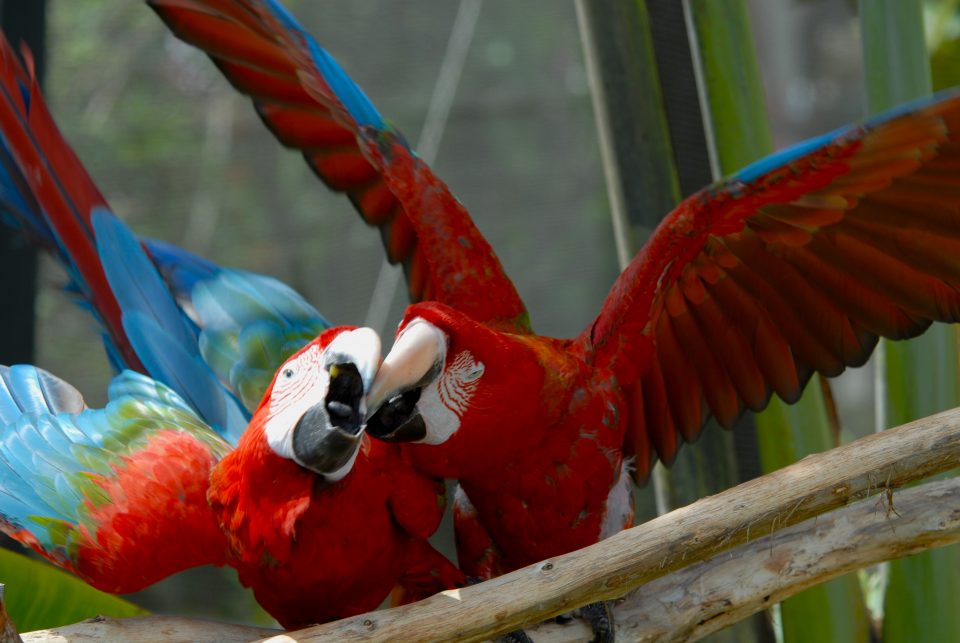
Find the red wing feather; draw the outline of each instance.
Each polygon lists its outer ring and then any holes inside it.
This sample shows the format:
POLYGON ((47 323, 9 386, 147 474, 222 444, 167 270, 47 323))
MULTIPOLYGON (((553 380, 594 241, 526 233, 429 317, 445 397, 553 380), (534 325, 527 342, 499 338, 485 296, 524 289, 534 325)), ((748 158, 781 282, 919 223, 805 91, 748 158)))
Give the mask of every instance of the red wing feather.
POLYGON ((0 37, 0 84, 2 91, 0 98, 0 128, 3 132, 4 145, 13 156, 17 171, 25 178, 30 198, 35 199, 40 211, 31 215, 39 218, 29 224, 52 253, 60 254, 66 264, 74 267, 76 273, 71 275, 97 311, 128 367, 143 369, 127 339, 121 322, 119 306, 104 275, 93 239, 91 218, 94 207, 109 208, 82 164, 59 132, 43 100, 34 73, 23 69, 6 39, 0 37))
POLYGON ((700 396, 720 423, 729 427, 745 408, 762 409, 772 390, 788 401, 795 401, 813 370, 836 376, 848 366, 864 364, 880 336, 899 339, 920 335, 932 321, 960 322, 960 96, 935 99, 781 153, 685 200, 664 221, 613 287, 597 320, 578 340, 593 350, 597 363, 610 366, 627 386, 638 375, 643 387, 642 417, 632 419, 635 434, 645 432, 663 460, 671 461, 679 445, 674 435, 694 440, 701 429, 700 396))
POLYGON ((109 403, 102 409, 89 409, 78 391, 65 382, 33 366, 0 367, 0 529, 102 590, 120 593, 134 592, 168 575, 198 565, 227 563, 228 544, 207 499, 211 470, 230 447, 193 413, 182 399, 165 386, 131 371, 125 371, 111 382, 109 403))
POLYGON ((115 466, 113 475, 92 474, 92 480, 103 491, 105 502, 86 500, 86 509, 90 523, 78 526, 74 571, 86 581, 102 590, 117 593, 136 591, 178 571, 205 564, 224 565, 227 561, 228 544, 206 499, 210 471, 216 461, 208 447, 189 434, 177 431, 155 433, 143 448, 125 457, 115 466))
POLYGON ((405 266, 411 301, 432 300, 443 302, 482 321, 515 331, 529 332, 526 309, 491 248, 471 221, 468 213, 426 164, 411 151, 397 131, 386 125, 346 74, 331 65, 331 58, 276 5, 262 0, 148 0, 151 6, 179 38, 205 51, 237 90, 251 97, 261 118, 281 144, 301 151, 310 166, 330 189, 346 193, 367 224, 379 226, 389 261, 405 266))

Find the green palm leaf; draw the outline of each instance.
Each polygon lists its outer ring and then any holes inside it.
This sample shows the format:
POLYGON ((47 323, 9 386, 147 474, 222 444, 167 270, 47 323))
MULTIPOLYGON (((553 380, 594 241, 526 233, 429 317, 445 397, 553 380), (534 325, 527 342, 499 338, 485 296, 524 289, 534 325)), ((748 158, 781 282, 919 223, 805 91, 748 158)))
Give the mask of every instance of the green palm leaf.
MULTIPOLYGON (((859 3, 869 110, 877 112, 905 101, 929 94, 932 88, 930 66, 924 36, 922 3, 918 0, 870 0, 859 3)), ((952 546, 891 562, 889 581, 884 601, 883 640, 888 643, 923 641, 960 641, 960 613, 956 608, 960 599, 960 548, 952 546)), ((937 324, 919 338, 908 342, 883 342, 880 365, 886 388, 884 429, 960 404, 957 339, 955 328, 937 324)))
POLYGON ((20 632, 24 632, 70 624, 100 615, 115 617, 124 617, 145 614, 145 610, 121 598, 96 590, 77 578, 50 565, 7 550, 0 549, 0 583, 5 584, 5 599, 8 612, 20 632))
MULTIPOLYGON (((705 101, 709 120, 708 137, 712 137, 715 178, 730 173, 773 151, 759 70, 745 5, 742 0, 690 0, 692 22, 697 38, 702 76, 701 96, 705 101)), ((856 576, 848 575, 810 589, 784 602, 781 619, 785 641, 867 641, 869 625, 867 613, 856 576)), ((766 411, 755 416, 763 471, 770 472, 812 453, 835 447, 822 394, 818 386, 810 385, 797 405, 789 406, 774 398, 766 411)))

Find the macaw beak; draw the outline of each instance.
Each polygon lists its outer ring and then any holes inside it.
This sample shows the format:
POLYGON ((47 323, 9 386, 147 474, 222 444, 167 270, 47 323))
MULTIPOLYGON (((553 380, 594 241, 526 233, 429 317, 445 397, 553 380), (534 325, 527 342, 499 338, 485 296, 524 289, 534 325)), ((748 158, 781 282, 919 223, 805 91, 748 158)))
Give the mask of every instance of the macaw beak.
POLYGON ((374 437, 387 441, 410 442, 423 439, 426 435, 426 426, 416 406, 423 388, 434 380, 440 373, 445 359, 446 341, 444 334, 436 326, 422 319, 414 319, 398 336, 391 350, 380 367, 367 400, 370 413, 367 422, 367 431, 374 437))
POLYGON ((339 480, 351 470, 362 441, 366 409, 365 396, 370 391, 380 359, 380 340, 375 332, 367 328, 361 328, 338 335, 326 349, 323 358, 324 365, 329 375, 329 384, 324 400, 308 409, 298 421, 293 431, 292 442, 294 459, 303 466, 319 474, 329 481, 339 480))

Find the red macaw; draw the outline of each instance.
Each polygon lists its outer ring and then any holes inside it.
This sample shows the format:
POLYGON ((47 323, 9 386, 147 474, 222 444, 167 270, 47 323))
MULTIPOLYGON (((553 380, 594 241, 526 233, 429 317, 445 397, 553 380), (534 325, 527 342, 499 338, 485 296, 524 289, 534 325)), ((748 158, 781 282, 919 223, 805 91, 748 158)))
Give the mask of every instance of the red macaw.
MULTIPOLYGON (((954 215, 960 202, 960 98, 955 93, 913 103, 858 126, 846 127, 761 160, 724 181, 692 195, 667 216, 613 286, 598 316, 577 338, 561 340, 505 329, 498 319, 465 314, 450 297, 409 306, 369 397, 369 407, 385 404, 367 423, 370 435, 411 442, 406 455, 424 472, 458 477, 461 489, 455 501, 460 562, 467 574, 499 573, 582 546, 606 535, 628 514, 624 473, 632 457, 638 480, 646 478, 654 455, 669 464, 683 440, 695 440, 709 415, 729 428, 745 409, 762 410, 773 391, 788 402, 796 401, 813 371, 830 377, 866 362, 879 337, 902 339, 919 335, 934 321, 960 321, 960 222, 954 215)), ((412 208, 418 232, 433 222, 412 208)), ((510 286, 503 274, 487 272, 504 289, 510 286)), ((398 158, 395 148, 384 151, 385 160, 398 158)))
POLYGON ((8 43, 0 37, 0 210, 53 252, 67 269, 73 284, 103 322, 116 361, 166 380, 170 386, 126 370, 114 380, 106 409, 90 410, 73 387, 31 366, 3 367, 0 391, 0 528, 99 588, 115 592, 132 592, 176 571, 200 564, 231 564, 266 609, 289 628, 375 609, 396 585, 399 600, 412 600, 462 583, 461 573, 427 543, 442 515, 443 485, 403 464, 396 447, 363 438, 364 399, 380 359, 380 340, 372 330, 329 326, 315 310, 282 284, 261 276, 225 269, 158 242, 141 243, 109 210, 86 171, 58 132, 30 73, 21 67, 8 43))
POLYGON ((87 409, 78 390, 34 366, 0 367, 0 527, 8 534, 103 591, 134 592, 174 572, 201 564, 232 565, 263 607, 288 629, 375 609, 398 584, 410 601, 462 582, 459 572, 426 542, 440 521, 442 486, 403 464, 396 447, 362 438, 357 409, 364 389, 357 368, 336 371, 340 350, 353 343, 369 347, 368 329, 348 330, 339 328, 326 331, 284 364, 235 449, 221 437, 173 390, 143 375, 126 370, 113 380, 105 409, 87 409), (334 434, 327 429, 327 410, 331 404, 350 405, 356 417, 334 434), (351 443, 346 460, 329 461, 324 439, 351 443))
POLYGON ((282 144, 299 149, 329 187, 346 192, 366 221, 380 227, 389 259, 404 264, 412 299, 393 348, 380 369, 368 406, 384 405, 369 419, 367 431, 382 438, 409 441, 404 454, 422 470, 461 481, 455 504, 460 565, 468 575, 490 576, 591 543, 631 523, 629 469, 639 481, 647 477, 654 454, 669 464, 683 440, 695 440, 708 414, 727 427, 746 409, 763 409, 772 391, 793 402, 814 371, 830 376, 865 362, 879 336, 900 339, 920 334, 933 321, 956 321, 960 315, 960 268, 953 259, 960 246, 960 228, 953 213, 960 204, 960 99, 952 95, 922 101, 854 127, 845 128, 774 155, 685 200, 662 224, 614 285, 597 318, 575 339, 557 339, 534 335, 524 306, 493 252, 449 190, 415 154, 338 65, 275 0, 147 0, 179 37, 205 50, 237 89, 251 96, 259 114, 282 144))

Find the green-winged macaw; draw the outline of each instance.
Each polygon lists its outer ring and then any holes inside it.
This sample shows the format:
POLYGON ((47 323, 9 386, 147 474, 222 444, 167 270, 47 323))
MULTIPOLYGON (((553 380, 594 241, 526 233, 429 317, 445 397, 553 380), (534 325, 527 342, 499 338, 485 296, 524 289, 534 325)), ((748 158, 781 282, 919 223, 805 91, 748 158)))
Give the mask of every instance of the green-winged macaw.
POLYGON ((30 72, 21 66, 8 43, 0 38, 0 211, 60 259, 77 291, 102 323, 113 362, 151 376, 124 370, 113 382, 105 409, 88 409, 74 387, 33 366, 0 367, 0 529, 97 587, 112 592, 133 592, 176 571, 200 564, 232 565, 263 607, 288 628, 373 610, 396 588, 397 600, 412 600, 462 583, 461 573, 426 542, 442 517, 444 487, 403 462, 398 448, 363 437, 364 401, 380 359, 380 340, 371 329, 330 325, 292 290, 267 277, 223 268, 159 242, 141 242, 112 214, 84 168, 57 130, 30 72))
POLYGON ((522 300, 464 208, 324 49, 274 0, 147 0, 178 36, 206 51, 233 85, 250 96, 267 126, 283 144, 298 149, 328 186, 346 193, 367 222, 380 228, 389 258, 404 265, 412 300, 371 392, 369 434, 406 443, 405 456, 425 472, 460 480, 455 505, 459 561, 466 574, 487 577, 592 543, 631 523, 630 474, 645 480, 655 455, 669 464, 683 440, 694 440, 710 414, 727 427, 746 409, 763 409, 772 393, 794 402, 814 371, 830 376, 865 362, 879 336, 900 339, 918 335, 933 322, 960 319, 960 218, 960 99, 954 93, 924 100, 781 151, 684 200, 662 223, 613 286, 597 318, 573 340, 535 335, 522 300))

